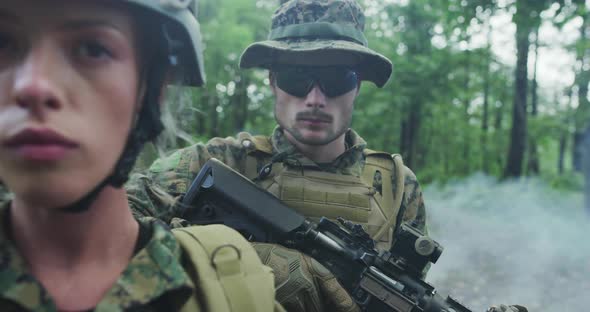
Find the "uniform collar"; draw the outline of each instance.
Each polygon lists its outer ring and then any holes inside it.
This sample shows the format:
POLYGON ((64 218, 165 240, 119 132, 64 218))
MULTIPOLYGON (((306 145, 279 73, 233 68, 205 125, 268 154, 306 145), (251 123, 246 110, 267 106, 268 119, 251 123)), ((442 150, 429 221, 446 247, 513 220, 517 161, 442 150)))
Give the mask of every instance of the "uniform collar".
MULTIPOLYGON (((181 250, 173 235, 165 225, 159 221, 150 218, 146 218, 140 221, 140 226, 147 226, 151 231, 151 237, 145 246, 134 256, 129 264, 117 281, 97 306, 95 311, 121 311, 136 306, 144 306, 157 299, 167 295, 175 298, 170 303, 184 303, 193 291, 194 286, 181 264, 180 259, 181 250)), ((12 241, 8 239, 6 230, 8 222, 9 204, 5 204, 0 210, 0 282, 0 298, 11 301, 31 311, 56 311, 55 304, 39 281, 29 273, 25 260, 19 253, 12 241)))
POLYGON ((361 137, 352 129, 347 130, 345 137, 346 148, 345 152, 340 155, 330 164, 321 166, 300 153, 297 149, 287 138, 284 134, 284 130, 278 126, 274 130, 271 138, 274 154, 284 153, 286 155, 285 163, 294 166, 299 166, 336 173, 346 174, 360 176, 364 163, 364 158, 363 151, 366 146, 366 141, 361 137))

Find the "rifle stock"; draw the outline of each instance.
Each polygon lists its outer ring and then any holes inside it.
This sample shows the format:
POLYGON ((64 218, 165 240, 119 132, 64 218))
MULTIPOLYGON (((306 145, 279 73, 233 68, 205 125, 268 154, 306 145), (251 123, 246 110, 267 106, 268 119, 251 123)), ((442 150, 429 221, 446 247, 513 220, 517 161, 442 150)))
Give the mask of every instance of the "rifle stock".
POLYGON ((411 224, 402 224, 390 251, 379 251, 375 249, 375 243, 360 225, 339 219, 340 225, 323 217, 318 223, 312 222, 285 205, 273 195, 260 188, 242 175, 215 159, 210 159, 203 167, 181 201, 182 217, 194 224, 225 224, 240 232, 251 241, 282 244, 287 247, 299 250, 311 256, 328 268, 364 311, 427 312, 472 312, 451 297, 442 298, 432 286, 421 279, 422 271, 429 262, 435 263, 441 254, 443 248, 433 240, 423 235, 411 224))

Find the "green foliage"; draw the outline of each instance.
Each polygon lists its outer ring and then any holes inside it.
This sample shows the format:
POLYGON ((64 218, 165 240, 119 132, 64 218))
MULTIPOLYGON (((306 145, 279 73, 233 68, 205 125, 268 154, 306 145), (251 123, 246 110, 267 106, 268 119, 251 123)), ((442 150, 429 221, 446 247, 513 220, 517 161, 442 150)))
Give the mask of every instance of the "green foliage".
POLYGON ((571 171, 561 175, 550 173, 542 175, 544 179, 549 182, 552 188, 562 190, 577 191, 582 192, 584 189, 584 178, 582 174, 571 171))

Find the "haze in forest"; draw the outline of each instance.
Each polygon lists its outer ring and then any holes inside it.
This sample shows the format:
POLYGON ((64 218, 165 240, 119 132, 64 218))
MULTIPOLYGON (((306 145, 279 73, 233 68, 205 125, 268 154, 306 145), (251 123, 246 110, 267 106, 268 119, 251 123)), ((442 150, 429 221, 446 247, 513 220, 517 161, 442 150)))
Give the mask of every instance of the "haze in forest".
POLYGON ((544 182, 536 178, 516 181, 500 182, 493 178, 478 174, 464 180, 452 182, 445 186, 433 185, 426 188, 425 195, 431 236, 445 247, 438 262, 431 267, 427 280, 442 292, 458 298, 476 311, 483 311, 492 303, 523 304, 531 311, 555 312, 586 311, 590 305, 590 244, 588 240, 588 229, 590 225, 590 214, 584 213, 581 193, 553 189, 544 182))

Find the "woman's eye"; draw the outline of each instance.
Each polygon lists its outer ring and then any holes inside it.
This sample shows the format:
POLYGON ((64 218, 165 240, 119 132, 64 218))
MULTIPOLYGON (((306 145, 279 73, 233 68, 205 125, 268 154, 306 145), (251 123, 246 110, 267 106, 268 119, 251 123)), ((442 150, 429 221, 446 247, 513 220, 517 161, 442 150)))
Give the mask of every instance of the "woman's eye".
POLYGON ((94 41, 88 41, 84 42, 81 42, 76 49, 76 54, 81 57, 95 60, 99 60, 112 57, 111 51, 102 44, 98 42, 94 41))

